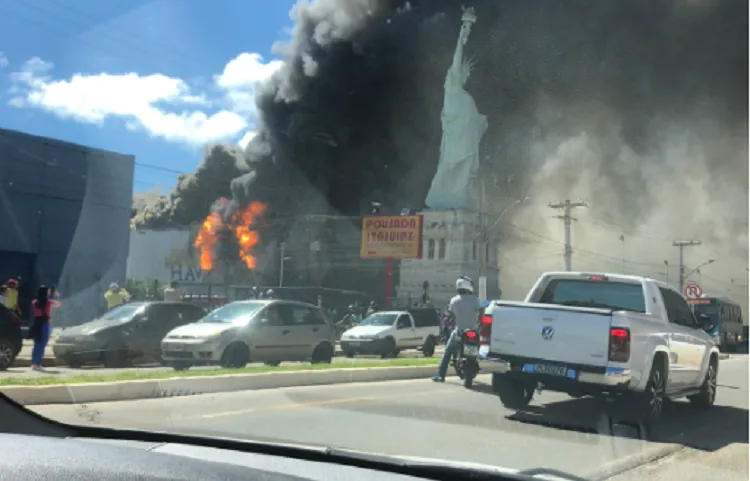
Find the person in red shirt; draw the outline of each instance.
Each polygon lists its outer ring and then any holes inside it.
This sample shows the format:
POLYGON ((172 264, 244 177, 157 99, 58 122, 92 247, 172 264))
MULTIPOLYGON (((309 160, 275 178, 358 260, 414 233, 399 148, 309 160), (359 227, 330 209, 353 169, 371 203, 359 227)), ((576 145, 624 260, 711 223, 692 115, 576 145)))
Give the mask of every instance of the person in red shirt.
POLYGON ((29 331, 30 336, 34 343, 32 351, 32 359, 31 368, 34 370, 41 370, 45 349, 50 337, 51 329, 51 315, 52 309, 59 306, 59 300, 50 299, 50 294, 56 297, 57 295, 54 289, 49 289, 43 285, 38 288, 36 297, 32 302, 33 321, 29 331))

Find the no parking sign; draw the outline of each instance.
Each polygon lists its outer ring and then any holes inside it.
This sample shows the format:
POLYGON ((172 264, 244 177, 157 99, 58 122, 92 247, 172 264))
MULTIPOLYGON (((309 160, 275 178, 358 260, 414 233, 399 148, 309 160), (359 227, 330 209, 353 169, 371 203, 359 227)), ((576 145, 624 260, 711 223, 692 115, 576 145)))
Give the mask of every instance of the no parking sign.
POLYGON ((692 300, 700 299, 703 293, 701 286, 697 284, 689 284, 684 287, 684 294, 687 299, 692 300))

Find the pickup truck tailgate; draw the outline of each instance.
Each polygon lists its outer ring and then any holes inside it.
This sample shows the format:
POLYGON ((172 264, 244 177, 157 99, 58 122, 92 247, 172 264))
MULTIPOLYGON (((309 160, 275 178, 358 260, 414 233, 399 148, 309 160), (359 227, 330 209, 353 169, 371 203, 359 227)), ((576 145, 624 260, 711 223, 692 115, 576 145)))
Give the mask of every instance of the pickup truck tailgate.
POLYGON ((580 364, 592 366, 605 366, 608 361, 609 336, 611 320, 611 311, 605 309, 570 307, 556 305, 527 303, 497 302, 492 312, 493 317, 490 350, 496 354, 546 360, 570 364, 580 364))

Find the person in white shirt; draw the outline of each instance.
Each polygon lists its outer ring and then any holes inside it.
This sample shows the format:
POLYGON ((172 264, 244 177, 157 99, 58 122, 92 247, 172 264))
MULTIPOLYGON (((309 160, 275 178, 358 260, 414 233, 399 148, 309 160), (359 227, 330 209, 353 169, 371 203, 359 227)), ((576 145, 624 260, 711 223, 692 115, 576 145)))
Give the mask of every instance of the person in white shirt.
POLYGON ((446 343, 443 356, 439 365, 437 374, 431 379, 436 382, 444 382, 448 366, 451 358, 454 353, 460 346, 460 333, 466 329, 476 329, 479 321, 479 314, 481 310, 480 302, 478 298, 474 293, 474 286, 471 278, 462 275, 456 282, 457 295, 451 299, 448 310, 449 314, 453 321, 455 326, 446 343))

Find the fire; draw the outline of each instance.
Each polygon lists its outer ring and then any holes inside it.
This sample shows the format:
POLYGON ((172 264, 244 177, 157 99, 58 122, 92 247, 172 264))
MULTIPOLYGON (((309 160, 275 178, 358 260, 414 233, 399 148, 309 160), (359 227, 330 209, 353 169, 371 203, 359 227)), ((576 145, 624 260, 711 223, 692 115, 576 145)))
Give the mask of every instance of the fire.
POLYGON ((239 245, 239 256, 245 263, 250 270, 256 268, 256 259, 252 254, 253 248, 259 243, 259 236, 257 232, 251 229, 255 221, 266 211, 266 205, 259 202, 251 202, 245 210, 235 213, 232 220, 234 233, 239 245))
POLYGON ((215 264, 214 253, 214 248, 218 240, 218 235, 223 225, 222 219, 219 213, 214 212, 207 217, 203 223, 201 229, 197 235, 194 245, 200 252, 200 263, 201 269, 208 271, 213 269, 215 264))
POLYGON ((266 205, 259 202, 252 202, 243 210, 235 212, 232 216, 229 224, 225 225, 219 212, 212 213, 204 221, 193 245, 200 251, 200 265, 202 270, 211 271, 215 266, 215 257, 214 250, 222 232, 233 232, 239 244, 239 256, 249 269, 254 269, 256 265, 256 259, 252 254, 253 248, 259 243, 259 234, 252 228, 255 222, 266 210, 266 205))

